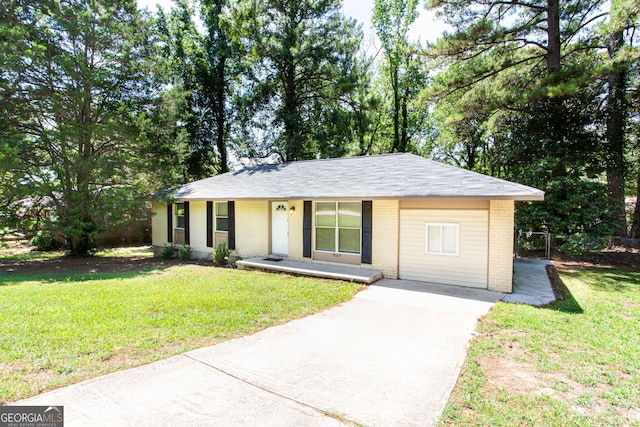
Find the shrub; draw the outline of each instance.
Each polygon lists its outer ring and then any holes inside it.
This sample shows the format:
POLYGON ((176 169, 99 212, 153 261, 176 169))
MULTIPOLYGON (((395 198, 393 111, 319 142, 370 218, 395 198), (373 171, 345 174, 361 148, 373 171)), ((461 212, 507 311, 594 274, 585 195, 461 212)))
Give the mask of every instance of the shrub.
POLYGON ((567 237, 564 243, 557 247, 558 251, 568 256, 574 256, 583 255, 586 251, 584 239, 582 236, 574 235, 567 237))
POLYGON ((187 261, 191 259, 192 255, 192 249, 190 245, 188 244, 184 244, 180 247, 179 252, 179 256, 182 261, 187 261))
POLYGON ((50 231, 44 230, 39 230, 33 238, 32 237, 31 244, 35 247, 37 251, 52 251, 60 248, 61 247, 60 243, 54 235, 50 231))
POLYGON ((227 264, 228 258, 230 254, 230 250, 227 247, 227 241, 222 241, 215 247, 214 254, 214 262, 218 265, 223 266, 227 264))
POLYGON ((175 254, 175 246, 172 244, 165 245, 164 246, 161 254, 163 259, 168 259, 172 258, 175 254))
POLYGON ((608 238, 596 236, 592 236, 582 233, 579 233, 563 237, 562 239, 563 243, 557 247, 558 251, 568 256, 579 256, 591 251, 598 251, 606 248, 608 244, 608 238))

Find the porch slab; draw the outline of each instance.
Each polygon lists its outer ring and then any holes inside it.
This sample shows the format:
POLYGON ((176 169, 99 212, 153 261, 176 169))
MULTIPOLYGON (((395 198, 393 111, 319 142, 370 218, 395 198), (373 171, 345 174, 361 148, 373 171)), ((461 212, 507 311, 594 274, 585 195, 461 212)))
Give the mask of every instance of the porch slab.
POLYGON ((241 269, 254 269, 286 273, 299 275, 356 282, 367 284, 373 283, 383 277, 382 271, 351 266, 347 266, 331 264, 324 264, 312 262, 296 261, 285 259, 279 260, 274 258, 264 257, 256 257, 248 259, 236 261, 236 265, 241 269))

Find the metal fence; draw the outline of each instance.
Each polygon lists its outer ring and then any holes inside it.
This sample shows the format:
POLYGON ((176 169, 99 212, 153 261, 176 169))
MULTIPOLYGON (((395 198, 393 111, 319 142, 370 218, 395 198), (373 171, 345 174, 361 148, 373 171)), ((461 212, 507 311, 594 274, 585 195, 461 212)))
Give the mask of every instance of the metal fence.
POLYGON ((518 230, 515 234, 515 239, 514 248, 516 256, 520 257, 527 256, 543 256, 547 259, 551 259, 551 233, 545 232, 539 232, 518 230))

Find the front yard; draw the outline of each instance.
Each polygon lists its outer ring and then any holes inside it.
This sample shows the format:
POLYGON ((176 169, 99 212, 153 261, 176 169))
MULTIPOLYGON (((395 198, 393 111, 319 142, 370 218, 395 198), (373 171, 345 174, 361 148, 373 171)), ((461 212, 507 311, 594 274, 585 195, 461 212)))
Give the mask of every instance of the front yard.
POLYGON ((8 403, 54 388, 89 378, 171 356, 185 351, 247 334, 315 312, 349 299, 361 288, 358 284, 216 268, 209 266, 158 261, 149 258, 149 254, 109 252, 92 260, 77 260, 75 264, 58 258, 38 259, 34 256, 6 259, 0 265, 0 402, 8 403))
POLYGON ((640 426, 640 271, 631 269, 597 268, 579 268, 567 266, 559 270, 565 289, 566 299, 544 308, 500 303, 478 325, 479 334, 473 341, 461 376, 440 420, 442 426, 480 425, 503 426, 563 425, 600 426, 640 426))

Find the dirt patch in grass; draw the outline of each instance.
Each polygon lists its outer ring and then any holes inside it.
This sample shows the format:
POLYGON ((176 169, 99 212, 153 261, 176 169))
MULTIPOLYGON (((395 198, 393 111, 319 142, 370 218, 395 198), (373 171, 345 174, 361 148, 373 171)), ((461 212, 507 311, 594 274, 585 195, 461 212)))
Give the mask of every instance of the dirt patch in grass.
MULTIPOLYGON (((111 273, 130 272, 163 268, 179 264, 199 264, 206 263, 195 260, 183 262, 177 258, 166 260, 160 257, 154 257, 150 246, 140 246, 105 249, 95 256, 87 257, 64 257, 62 251, 54 252, 37 252, 35 247, 24 241, 12 241, 5 243, 5 248, 0 248, 0 272, 12 272, 26 274, 88 273, 111 273)), ((211 260, 207 263, 211 266, 211 260)))
POLYGON ((161 268, 181 264, 198 264, 197 260, 185 262, 175 258, 167 260, 149 254, 123 257, 119 256, 99 256, 79 258, 61 257, 50 259, 24 259, 0 258, 0 271, 28 274, 73 273, 111 273, 128 272, 161 268))
MULTIPOLYGON (((486 378, 488 385, 487 389, 494 393, 500 388, 513 395, 527 395, 548 396, 566 402, 575 412, 587 417, 594 417, 609 411, 615 411, 621 419, 639 420, 637 411, 633 408, 626 408, 622 406, 614 406, 603 397, 612 390, 612 385, 605 383, 599 383, 593 386, 586 386, 568 377, 562 372, 542 372, 536 367, 537 357, 526 351, 516 342, 508 342, 501 345, 504 356, 500 358, 490 357, 480 357, 476 360, 486 378)), ((625 380, 631 379, 631 375, 620 371, 619 378, 625 380)))
POLYGON ((540 372, 534 364, 518 360, 523 356, 522 349, 508 349, 505 358, 480 357, 477 361, 485 375, 490 389, 495 390, 502 389, 513 395, 528 395, 547 396, 564 401, 575 411, 584 416, 592 417, 610 410, 616 411, 621 418, 633 419, 633 411, 622 407, 615 407, 601 397, 612 389, 610 385, 601 383, 593 387, 583 385, 558 372, 540 372))

